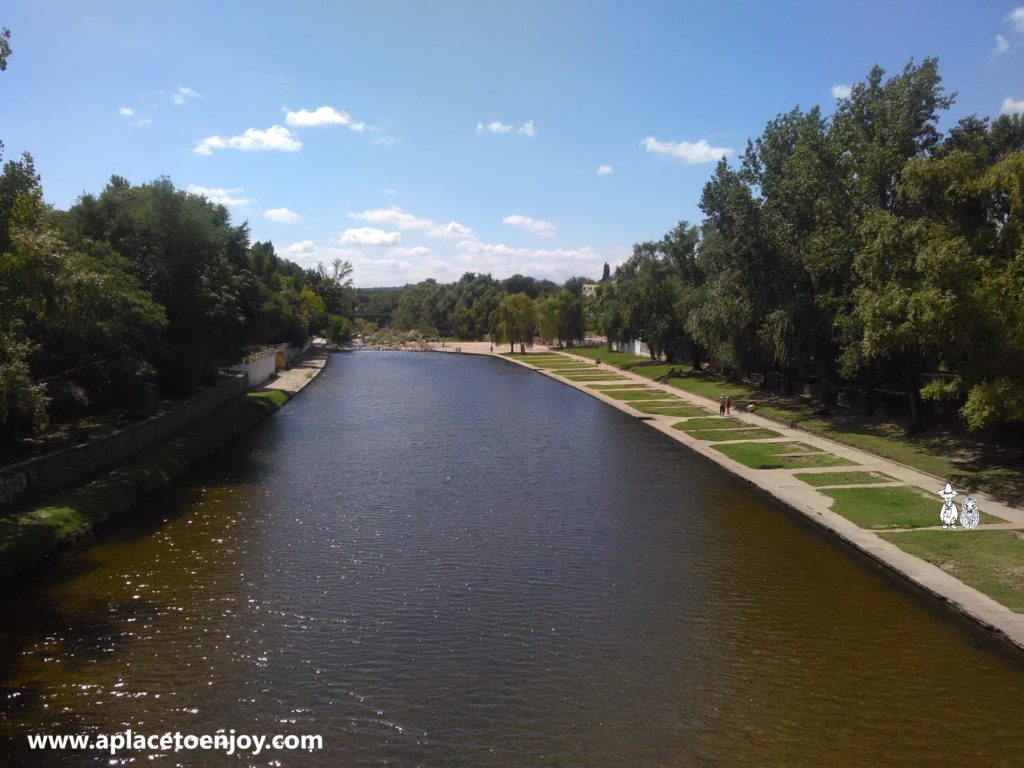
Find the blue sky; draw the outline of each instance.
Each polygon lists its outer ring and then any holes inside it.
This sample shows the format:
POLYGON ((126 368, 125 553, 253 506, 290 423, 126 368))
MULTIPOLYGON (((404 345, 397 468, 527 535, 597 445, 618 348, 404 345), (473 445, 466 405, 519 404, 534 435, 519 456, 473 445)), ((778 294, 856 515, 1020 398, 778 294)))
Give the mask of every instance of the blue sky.
POLYGON ((1024 111, 1024 7, 1014 3, 959 2, 627 3, 585 2, 55 2, 14 0, 0 14, 0 25, 11 28, 13 54, 0 78, 0 133, 7 159, 28 150, 35 158, 49 203, 66 208, 83 192, 99 192, 113 173, 140 184, 166 174, 179 188, 199 190, 228 205, 236 222, 248 221, 253 239, 272 240, 280 253, 305 265, 338 257, 353 261, 357 286, 398 285, 432 276, 447 282, 467 271, 489 272, 500 279, 516 272, 559 280, 578 273, 598 277, 604 262, 621 263, 637 241, 657 239, 682 219, 698 222, 700 189, 723 151, 733 160, 772 117, 795 106, 834 109, 833 88, 861 80, 875 62, 895 73, 911 58, 938 57, 946 88, 959 94, 945 126, 965 115, 1024 111))

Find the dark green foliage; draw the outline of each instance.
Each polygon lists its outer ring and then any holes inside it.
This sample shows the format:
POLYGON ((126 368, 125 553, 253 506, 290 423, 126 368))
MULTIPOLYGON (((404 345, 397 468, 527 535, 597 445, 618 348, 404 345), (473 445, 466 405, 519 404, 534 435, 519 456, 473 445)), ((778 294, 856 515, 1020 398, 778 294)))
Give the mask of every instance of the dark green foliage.
POLYGON ((31 156, 5 163, 0 181, 0 428, 5 436, 45 428, 51 417, 61 420, 115 409, 133 416, 145 415, 159 394, 184 394, 215 379, 217 369, 240 360, 247 346, 289 342, 301 345, 311 333, 326 332, 329 321, 344 336, 351 311, 349 263, 340 261, 306 270, 277 256, 271 243, 249 244, 247 227, 232 225, 226 208, 177 189, 166 178, 137 187, 115 175, 99 196, 84 195, 67 213, 47 207, 31 156))

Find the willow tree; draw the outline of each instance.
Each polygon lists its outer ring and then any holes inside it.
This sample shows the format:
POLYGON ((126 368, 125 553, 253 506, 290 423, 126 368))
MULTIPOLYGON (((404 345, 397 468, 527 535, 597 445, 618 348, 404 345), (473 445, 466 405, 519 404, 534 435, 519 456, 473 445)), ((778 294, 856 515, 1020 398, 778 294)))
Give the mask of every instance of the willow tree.
POLYGON ((549 295, 538 300, 536 304, 537 322, 537 329, 541 338, 547 343, 555 340, 569 344, 584 338, 584 322, 581 299, 569 290, 563 289, 557 293, 549 295))
POLYGON ((534 302, 526 293, 505 295, 495 312, 492 339, 496 343, 510 343, 510 352, 514 354, 516 343, 532 347, 537 317, 534 302))

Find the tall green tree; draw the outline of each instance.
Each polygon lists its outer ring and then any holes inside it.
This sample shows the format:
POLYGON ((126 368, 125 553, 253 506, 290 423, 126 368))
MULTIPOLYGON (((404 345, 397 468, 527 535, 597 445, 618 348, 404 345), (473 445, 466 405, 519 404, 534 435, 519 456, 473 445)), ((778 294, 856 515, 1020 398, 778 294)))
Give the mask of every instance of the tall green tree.
MULTIPOLYGON (((927 156, 938 148, 942 137, 937 127, 941 114, 951 106, 956 95, 944 92, 936 59, 927 58, 920 64, 908 63, 900 74, 886 80, 883 68, 873 67, 865 81, 854 85, 849 98, 841 101, 832 124, 841 149, 841 170, 849 182, 851 211, 858 228, 856 267, 860 284, 872 286, 876 291, 894 298, 905 297, 906 270, 892 269, 886 259, 878 256, 878 250, 887 237, 898 237, 900 247, 910 247, 905 236, 893 230, 893 218, 909 214, 909 202, 899 194, 898 183, 905 165, 914 158, 927 156)), ((926 349, 912 333, 879 333, 879 324, 910 329, 918 322, 909 313, 913 305, 906 300, 898 303, 905 313, 897 317, 877 304, 870 294, 862 290, 844 328, 847 336, 844 363, 848 375, 857 366, 889 362, 894 358, 903 375, 910 412, 910 429, 919 429, 923 422, 921 403, 921 372, 927 366, 926 349), (879 320, 869 327, 857 323, 871 317, 879 320)))
POLYGON ((246 334, 247 319, 243 307, 239 274, 249 266, 248 233, 245 226, 233 226, 226 208, 176 189, 167 178, 136 187, 120 177, 114 177, 98 198, 85 197, 68 212, 77 230, 87 239, 106 242, 127 261, 133 274, 165 309, 168 324, 155 355, 155 364, 165 389, 183 392, 213 380, 217 366, 235 361, 246 334))
POLYGON ((537 319, 534 301, 526 293, 517 293, 504 296, 494 314, 492 340, 499 344, 508 343, 510 347, 510 352, 514 354, 516 343, 532 348, 537 319))

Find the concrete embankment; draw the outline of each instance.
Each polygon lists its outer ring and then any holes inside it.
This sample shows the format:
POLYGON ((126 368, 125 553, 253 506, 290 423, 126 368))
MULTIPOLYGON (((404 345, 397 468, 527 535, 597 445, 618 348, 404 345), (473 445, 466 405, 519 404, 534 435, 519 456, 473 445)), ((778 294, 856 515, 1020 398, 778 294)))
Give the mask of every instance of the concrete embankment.
POLYGON ((131 511, 148 494, 183 475, 237 436, 249 430, 279 409, 317 375, 326 363, 328 354, 321 348, 313 348, 308 355, 259 389, 235 398, 176 436, 137 455, 116 468, 85 484, 20 507, 0 517, 0 578, 11 576, 69 543, 87 534, 100 524, 131 511))
MULTIPOLYGON (((794 476, 798 473, 831 472, 836 466, 807 469, 754 469, 713 448, 729 438, 721 435, 717 442, 692 436, 674 426, 681 417, 641 411, 634 402, 615 399, 592 385, 599 382, 574 381, 552 370, 530 365, 531 355, 500 355, 508 348, 492 350, 487 343, 463 343, 459 351, 470 354, 490 354, 555 379, 638 419, 675 441, 679 442, 765 493, 936 598, 1018 647, 1024 650, 1024 614, 1017 613, 939 567, 900 548, 878 534, 884 532, 864 528, 831 510, 835 499, 794 476)), ((758 439, 762 442, 799 443, 842 459, 849 464, 837 468, 882 473, 893 480, 886 484, 917 488, 934 495, 946 480, 805 431, 793 429, 755 414, 736 412, 730 417, 744 428, 770 430, 778 436, 758 439)), ((603 366, 602 371, 614 371, 618 384, 657 390, 686 404, 717 413, 716 404, 699 395, 611 366, 603 366)), ((979 525, 979 529, 1024 531, 1024 512, 980 493, 974 493, 984 511, 1004 521, 979 525)), ((573 360, 593 364, 592 360, 565 353, 573 360)), ((972 535, 973 531, 948 532, 949 536, 972 535)))

